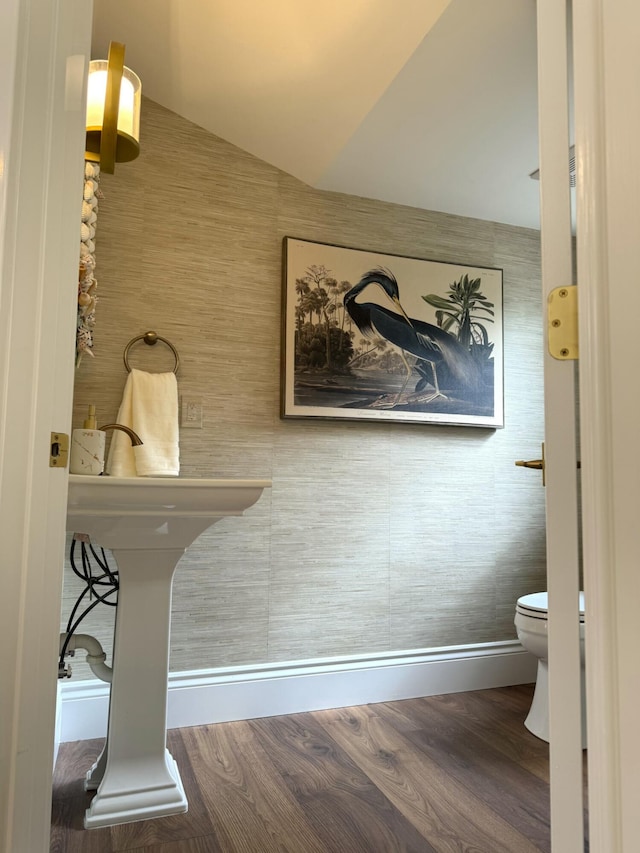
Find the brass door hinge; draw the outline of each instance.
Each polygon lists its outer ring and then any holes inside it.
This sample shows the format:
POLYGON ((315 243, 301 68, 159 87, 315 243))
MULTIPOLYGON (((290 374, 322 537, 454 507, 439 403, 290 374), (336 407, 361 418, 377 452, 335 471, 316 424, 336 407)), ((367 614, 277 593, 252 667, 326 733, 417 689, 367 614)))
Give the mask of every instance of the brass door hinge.
POLYGON ((66 433, 51 432, 50 437, 50 467, 67 468, 69 449, 69 437, 66 433))
POLYGON ((548 347, 550 355, 559 360, 577 360, 579 356, 578 333, 578 298, 576 285, 555 288, 549 293, 547 309, 548 313, 548 347))

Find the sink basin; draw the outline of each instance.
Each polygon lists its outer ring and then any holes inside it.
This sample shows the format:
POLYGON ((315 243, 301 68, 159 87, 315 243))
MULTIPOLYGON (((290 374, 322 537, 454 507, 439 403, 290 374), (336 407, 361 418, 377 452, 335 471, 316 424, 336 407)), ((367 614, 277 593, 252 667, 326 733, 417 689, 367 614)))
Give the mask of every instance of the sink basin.
POLYGON ((88 534, 96 544, 112 549, 186 548, 205 530, 221 518, 231 515, 240 515, 257 501, 265 488, 272 484, 266 480, 199 479, 183 478, 121 478, 105 476, 87 476, 70 474, 69 481, 67 531, 88 534))
MULTIPOLYGON (((110 549, 118 565, 119 585, 107 740, 101 756, 86 775, 85 789, 97 791, 85 815, 84 825, 88 829, 177 814, 187 810, 187 801, 177 764, 166 748, 166 718, 172 583, 174 572, 182 554, 202 532, 224 517, 242 515, 272 483, 266 480, 248 480, 157 478, 121 478, 98 476, 69 475, 67 531, 88 534, 96 545, 110 549)), ((215 571, 215 546, 211 544, 211 569, 215 571)))

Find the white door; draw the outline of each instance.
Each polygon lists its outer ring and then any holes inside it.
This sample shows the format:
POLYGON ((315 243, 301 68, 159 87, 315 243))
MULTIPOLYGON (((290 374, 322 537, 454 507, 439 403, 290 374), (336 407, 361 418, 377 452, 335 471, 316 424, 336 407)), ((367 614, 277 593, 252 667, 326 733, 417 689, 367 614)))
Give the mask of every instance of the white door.
POLYGON ((70 432, 84 139, 84 92, 90 44, 91 0, 2 0, 0 36, 0 573, 3 582, 0 597, 0 850, 4 853, 44 853, 49 843, 57 661, 68 471, 49 467, 50 432, 70 432))
MULTIPOLYGON (((551 841, 553 853, 584 853, 583 829, 581 699, 579 627, 579 524, 577 483, 576 392, 574 353, 568 345, 567 358, 550 356, 548 344, 548 324, 545 318, 545 355, 544 359, 547 563, 549 656, 550 770, 551 794, 551 841)), ((567 9, 565 0, 538 0, 538 75, 543 313, 551 294, 555 305, 570 300, 570 290, 564 290, 575 283, 572 267, 571 206, 569 174, 569 122, 567 9)), ((562 320, 559 329, 569 325, 562 320)))

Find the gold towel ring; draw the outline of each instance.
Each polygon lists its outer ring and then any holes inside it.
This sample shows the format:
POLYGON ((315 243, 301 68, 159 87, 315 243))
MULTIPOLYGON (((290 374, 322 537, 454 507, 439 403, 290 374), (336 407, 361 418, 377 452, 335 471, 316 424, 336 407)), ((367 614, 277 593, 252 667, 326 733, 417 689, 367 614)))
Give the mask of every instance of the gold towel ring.
POLYGON ((132 372, 128 360, 128 353, 133 344, 141 340, 146 344, 151 346, 155 345, 158 341, 165 343, 171 350, 175 358, 174 374, 177 373, 179 366, 179 357, 176 348, 165 338, 160 336, 154 331, 149 331, 144 334, 136 337, 129 341, 124 351, 123 358, 125 367, 128 372, 132 372))

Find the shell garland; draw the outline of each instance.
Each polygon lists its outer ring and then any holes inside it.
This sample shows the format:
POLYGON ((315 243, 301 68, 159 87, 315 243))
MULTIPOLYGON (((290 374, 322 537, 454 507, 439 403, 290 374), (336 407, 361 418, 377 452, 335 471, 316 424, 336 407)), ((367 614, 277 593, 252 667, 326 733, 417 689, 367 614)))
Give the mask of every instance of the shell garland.
POLYGON ((98 200, 103 197, 99 188, 100 168, 97 163, 85 161, 83 200, 81 216, 77 327, 76 348, 76 365, 78 365, 83 355, 88 354, 93 357, 93 329, 95 325, 95 310, 97 302, 97 281, 94 274, 96 264, 95 255, 95 236, 97 220, 98 200))

